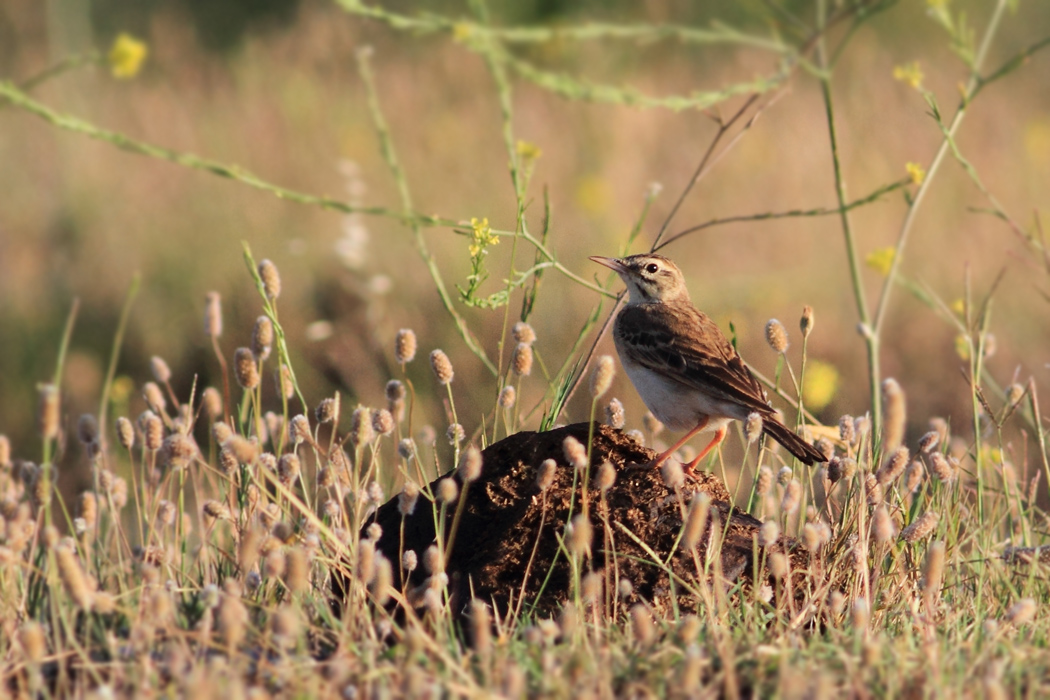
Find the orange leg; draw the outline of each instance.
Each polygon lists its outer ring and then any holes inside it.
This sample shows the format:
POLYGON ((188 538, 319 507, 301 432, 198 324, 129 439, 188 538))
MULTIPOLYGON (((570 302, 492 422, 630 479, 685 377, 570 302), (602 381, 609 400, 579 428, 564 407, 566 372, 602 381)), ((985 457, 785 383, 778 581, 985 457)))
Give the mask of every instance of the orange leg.
MULTIPOLYGON (((660 467, 667 459, 687 442, 691 438, 706 427, 708 423, 708 417, 704 417, 698 424, 676 443, 663 453, 657 457, 651 465, 654 469, 660 467)), ((711 445, 703 453, 705 456, 710 449, 711 445)), ((724 430, 720 432, 724 436, 724 430)), ((717 440, 721 440, 720 436, 717 440)))
POLYGON ((687 475, 695 473, 695 470, 699 463, 725 438, 727 431, 726 427, 722 427, 716 432, 714 437, 711 441, 689 464, 685 466, 684 471, 687 475))

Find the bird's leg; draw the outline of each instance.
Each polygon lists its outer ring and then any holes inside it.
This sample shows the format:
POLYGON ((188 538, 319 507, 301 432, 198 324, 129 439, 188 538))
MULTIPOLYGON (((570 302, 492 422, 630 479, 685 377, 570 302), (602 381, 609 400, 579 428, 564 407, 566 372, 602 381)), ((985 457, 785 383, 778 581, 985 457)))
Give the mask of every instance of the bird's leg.
MULTIPOLYGON (((655 469, 660 467, 664 461, 685 444, 691 438, 707 426, 709 419, 706 415, 700 422, 683 437, 667 450, 656 458, 650 466, 655 469)), ((704 455, 710 450, 710 446, 704 451, 704 455)), ((724 429, 722 433, 724 437, 724 429)))
POLYGON ((720 444, 725 437, 727 432, 726 426, 716 431, 715 435, 709 444, 691 461, 685 466, 684 471, 685 475, 690 475, 694 474, 696 468, 699 464, 714 448, 720 444))

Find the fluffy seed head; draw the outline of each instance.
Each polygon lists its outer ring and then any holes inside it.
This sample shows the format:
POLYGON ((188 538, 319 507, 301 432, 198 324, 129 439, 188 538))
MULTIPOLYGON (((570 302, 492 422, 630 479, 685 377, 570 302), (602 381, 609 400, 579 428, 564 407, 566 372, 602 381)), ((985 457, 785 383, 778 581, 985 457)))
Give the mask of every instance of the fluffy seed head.
POLYGON ((146 411, 140 418, 140 424, 144 437, 144 441, 146 448, 152 451, 160 449, 163 443, 163 421, 151 411, 146 411))
POLYGON ((570 551, 574 556, 581 557, 586 553, 590 551, 591 544, 593 540, 593 527, 588 517, 582 513, 575 516, 570 524, 566 529, 567 539, 570 551))
POLYGON ((587 451, 583 444, 574 437, 570 435, 565 438, 563 442, 563 453, 568 464, 574 468, 581 471, 587 467, 587 451))
POLYGON ((318 423, 323 424, 331 422, 335 418, 338 407, 337 399, 329 397, 322 400, 315 409, 315 417, 318 423))
POLYGON ((498 402, 501 408, 508 410, 514 406, 516 399, 516 391, 514 387, 510 385, 506 385, 501 391, 498 398, 498 402))
POLYGON ((152 375, 156 381, 162 384, 169 382, 172 376, 172 372, 164 359, 156 355, 151 357, 150 364, 152 375))
POLYGON ((461 456, 458 471, 461 479, 465 484, 475 481, 480 477, 482 466, 482 453, 473 445, 469 445, 463 452, 461 456))
POLYGON ((213 338, 217 338, 222 335, 223 327, 223 322, 221 306, 221 297, 219 293, 212 291, 207 294, 206 298, 204 320, 204 331, 206 336, 213 338))
POLYGON ((268 259, 263 259, 258 265, 258 273, 262 283, 264 292, 267 298, 272 301, 277 299, 280 295, 281 291, 281 281, 278 269, 274 263, 268 259))
POLYGON ((635 429, 631 430, 624 434, 639 446, 645 446, 645 436, 643 432, 639 430, 635 429))
POLYGON ((936 448, 940 442, 941 436, 939 432, 934 430, 931 430, 922 436, 919 441, 919 451, 923 453, 929 453, 936 448))
POLYGON ((83 414, 78 421, 77 431, 78 439, 83 445, 88 446, 95 444, 99 438, 98 429, 98 423, 94 416, 90 414, 83 414))
POLYGON ((515 341, 519 343, 524 343, 530 345, 534 343, 536 339, 536 335, 531 325, 525 322, 517 322, 512 329, 512 335, 515 341))
POLYGON ((263 315, 258 317, 254 325, 251 340, 251 350, 259 362, 266 360, 270 356, 274 335, 273 324, 268 316, 263 315))
MULTIPOLYGON (((116 431, 119 443, 126 449, 130 450, 135 441, 135 433, 133 424, 125 417, 121 416, 116 419, 116 431)), ((0 464, 5 464, 1 459, 0 464)))
POLYGON ((622 402, 617 398, 612 398, 605 408, 606 423, 615 429, 622 430, 625 425, 625 414, 622 402))
POLYGON ((398 444, 398 455, 403 459, 407 461, 413 459, 415 455, 415 447, 411 438, 402 438, 398 444))
POLYGON ((763 427, 763 420, 761 415, 757 412, 753 412, 748 415, 744 425, 744 434, 748 444, 753 444, 759 438, 762 433, 763 427))
POLYGON ((944 570, 946 550, 944 541, 932 541, 928 548, 924 571, 924 588, 928 605, 936 601, 939 597, 944 570))
POLYGON ((1008 623, 1016 627, 1022 626, 1030 622, 1035 616, 1039 606, 1034 598, 1026 598, 1017 602, 1008 610, 1005 618, 1008 623))
POLYGON ((295 394, 295 384, 291 370, 287 365, 281 365, 275 371, 274 375, 275 389, 278 395, 286 399, 291 399, 295 394))
POLYGON ((398 508, 399 514, 405 517, 413 514, 419 495, 419 488, 413 481, 406 481, 398 497, 398 508))
POLYGON ((768 561, 771 573, 778 579, 782 579, 786 577, 790 570, 790 563, 787 556, 781 552, 773 552, 769 554, 768 561))
POLYGON ((52 440, 58 436, 60 423, 59 392, 56 386, 52 384, 43 384, 38 387, 38 426, 41 436, 46 440, 52 440))
POLYGON ((815 320, 812 306, 806 305, 803 309, 802 315, 800 321, 800 329, 804 340, 807 339, 813 329, 815 320))
POLYGON ((610 462, 606 461, 599 467, 597 478, 597 483, 598 487, 602 493, 607 492, 615 484, 616 478, 616 470, 610 462))
POLYGON ((760 467, 758 472, 756 488, 756 493, 761 496, 768 494, 771 490, 774 479, 772 469, 766 465, 760 467))
POLYGON ((884 543, 891 541, 895 534, 895 527, 887 508, 884 504, 877 507, 874 512, 872 518, 872 531, 877 542, 884 543))
POLYGON ((888 378, 882 382, 884 435, 884 447, 887 452, 894 450, 901 445, 904 435, 906 420, 906 410, 904 393, 897 381, 892 378, 888 378))
POLYGON ((352 412, 350 423, 350 433, 353 443, 358 447, 362 447, 371 443, 376 438, 371 419, 371 413, 369 409, 360 405, 352 412))
POLYGON ((848 414, 841 417, 839 423, 839 430, 840 438, 846 445, 854 445, 857 437, 855 429, 854 418, 848 414))
POLYGON ((26 621, 19 630, 18 637, 21 649, 26 660, 32 664, 39 664, 46 654, 47 650, 46 636, 43 626, 39 623, 35 621, 26 621))
POLYGON ((931 534, 936 527, 939 521, 939 514, 932 511, 928 511, 914 521, 900 532, 900 538, 909 543, 914 543, 925 538, 931 534))
POLYGON ((785 353, 788 348, 788 338, 786 330, 782 323, 776 319, 771 319, 767 324, 765 330, 765 335, 767 342, 771 349, 780 354, 785 353))
POLYGON ((780 534, 779 526, 775 520, 769 519, 760 526, 758 533, 758 544, 763 547, 768 547, 774 544, 778 541, 780 534))
POLYGON ((372 426, 375 432, 382 436, 386 436, 392 433, 395 427, 395 421, 392 413, 386 409, 378 409, 372 412, 372 426))
POLYGON ((461 424, 457 423, 453 423, 448 428, 446 432, 446 437, 450 445, 456 446, 464 440, 466 436, 465 430, 461 424))
POLYGON ((301 472, 301 463, 299 457, 294 453, 287 453, 281 456, 277 464, 277 471, 279 478, 284 484, 289 485, 294 484, 301 472))
POLYGON ((872 506, 876 506, 882 503, 884 496, 884 490, 875 475, 869 473, 865 477, 864 481, 865 485, 865 491, 868 505, 872 506))
POLYGON ((793 479, 786 485, 784 496, 781 503, 781 509, 784 513, 789 514, 794 513, 798 508, 800 503, 802 492, 802 487, 800 481, 793 479))
POLYGON ((610 355, 603 355, 598 358, 592 372, 590 380, 590 392, 592 399, 597 399, 604 395, 610 388, 615 372, 615 365, 613 359, 610 355))
POLYGON ((557 467, 555 460, 551 459, 546 459, 541 464, 537 473, 537 486, 541 492, 547 491, 553 484, 556 477, 557 467))
POLYGON ((707 523, 711 500, 709 495, 703 492, 697 492, 691 500, 684 527, 682 540, 686 550, 691 550, 697 546, 704 534, 707 523))
POLYGON ((512 356, 511 365, 513 373, 517 376, 530 376, 533 362, 533 351, 530 345, 523 343, 518 343, 512 356))
POLYGON ((630 611, 631 621, 631 628, 636 641, 642 646, 648 646, 652 644, 655 639, 656 635, 654 624, 651 615, 646 607, 640 603, 631 607, 630 611))
POLYGON ((897 448, 891 456, 877 473, 876 477, 880 485, 885 487, 893 483, 903 472, 908 463, 910 456, 908 448, 903 446, 897 448))
POLYGON ((450 504, 454 502, 458 496, 459 490, 457 482, 451 478, 444 478, 439 481, 438 486, 438 497, 441 502, 445 504, 450 504))
POLYGON ((432 369, 439 383, 443 385, 447 385, 453 380, 454 374, 452 364, 450 360, 443 350, 439 349, 434 349, 430 355, 430 361, 432 369))
POLYGON ((426 572, 432 575, 441 574, 444 570, 444 563, 441 554, 436 545, 431 545, 424 553, 424 565, 426 572))
POLYGON ((95 592, 77 557, 74 544, 68 541, 61 541, 53 547, 60 580, 67 593, 76 605, 84 610, 90 610, 92 606, 95 592))
POLYGON ((404 365, 414 360, 417 350, 417 340, 414 331, 410 329, 400 329, 397 333, 395 339, 395 359, 398 364, 404 365))
POLYGON ((870 616, 870 613, 867 602, 864 598, 859 598, 854 603, 851 610, 852 624, 853 628, 857 630, 863 630, 867 628, 870 616))
POLYGON ((180 433, 173 433, 163 440, 162 447, 162 454, 165 466, 173 470, 179 470, 187 467, 196 455, 196 446, 192 439, 180 433))
POLYGON ((955 471, 946 457, 941 452, 933 452, 929 454, 929 466, 935 477, 942 482, 949 482, 955 477, 955 471))
POLYGON ((259 382, 258 366, 256 362, 255 357, 250 349, 246 347, 241 347, 236 350, 234 358, 234 368, 236 377, 239 385, 244 389, 251 390, 258 386, 259 382))
POLYGON ((414 571, 418 565, 418 556, 414 550, 406 550, 402 555, 401 563, 403 568, 408 572, 414 571))
POLYGON ((312 441, 312 434, 308 419, 305 415, 299 414, 292 418, 289 424, 289 433, 293 443, 308 442, 312 441))
POLYGON ((685 480, 683 468, 680 462, 674 459, 667 459, 661 467, 661 473, 665 486, 672 489, 678 488, 683 485, 685 480))

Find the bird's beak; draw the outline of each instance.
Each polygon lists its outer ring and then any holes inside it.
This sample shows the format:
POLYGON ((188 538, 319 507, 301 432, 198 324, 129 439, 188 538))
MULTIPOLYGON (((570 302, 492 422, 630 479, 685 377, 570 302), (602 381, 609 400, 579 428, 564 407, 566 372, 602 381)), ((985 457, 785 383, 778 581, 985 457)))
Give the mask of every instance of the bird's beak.
POLYGON ((627 269, 619 259, 600 256, 590 256, 589 259, 613 270, 618 273, 624 273, 627 269))

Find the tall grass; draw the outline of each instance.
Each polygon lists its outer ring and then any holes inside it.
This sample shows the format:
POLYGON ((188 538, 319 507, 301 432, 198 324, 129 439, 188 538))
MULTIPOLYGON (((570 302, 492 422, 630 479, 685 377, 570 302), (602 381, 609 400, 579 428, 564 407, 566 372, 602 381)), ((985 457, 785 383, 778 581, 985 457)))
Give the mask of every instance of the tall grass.
MULTIPOLYGON (((84 63, 77 58, 20 85, 0 81, 0 99, 53 125, 138 154, 221 176, 302 204, 403 222, 460 344, 451 357, 471 355, 486 369, 488 405, 457 405, 452 364, 446 354, 432 355, 436 425, 422 426, 419 388, 403 373, 411 359, 392 336, 384 340, 401 371, 384 407, 342 406, 343 396, 307 397, 297 379, 294 339, 286 335, 277 266, 244 253, 263 315, 252 338, 224 339, 216 306, 206 327, 224 385, 175 393, 163 360, 144 389, 148 411, 109 419, 105 394, 99 412, 67 426, 60 408, 65 352, 75 329, 75 309, 62 340, 55 376, 40 391, 40 451, 0 439, 0 621, 5 688, 38 696, 152 692, 329 695, 597 695, 754 696, 1039 695, 1049 678, 1045 511, 1050 472, 1036 378, 995 380, 985 362, 995 350, 989 328, 997 284, 982 294, 968 285, 956 306, 902 272, 918 214, 945 164, 955 160, 975 184, 989 210, 1037 265, 1046 257, 1040 227, 1019 225, 968 161, 957 138, 978 97, 1050 43, 1043 38, 989 67, 989 51, 1009 17, 1007 1, 998 1, 978 33, 949 2, 927 3, 968 75, 950 117, 914 67, 899 71, 926 104, 942 143, 932 158, 856 199, 849 196, 833 81, 858 32, 894 2, 815 3, 811 17, 776 16, 782 31, 770 39, 727 28, 590 24, 553 29, 496 27, 479 1, 468 19, 402 15, 379 6, 341 2, 347 13, 403 31, 446 35, 483 59, 494 85, 513 200, 513 225, 505 229, 418 212, 368 49, 357 52, 357 65, 382 156, 396 185, 398 206, 378 207, 295 191, 235 166, 150 144, 49 107, 28 90, 84 63), (468 619, 448 607, 444 567, 469 490, 447 480, 433 493, 427 484, 452 470, 475 471, 476 451, 502 433, 561 422, 618 305, 613 279, 600 280, 561 261, 549 208, 540 232, 530 228, 531 182, 540 148, 518 137, 514 78, 573 100, 677 109, 725 108, 727 112, 651 246, 673 256, 675 243, 724 219, 673 232, 674 215, 686 197, 774 109, 781 92, 814 74, 826 120, 836 207, 734 216, 733 221, 829 216, 838 218, 852 296, 867 360, 867 404, 827 427, 806 410, 810 334, 845 332, 816 325, 820 306, 804 315, 801 362, 778 352, 776 376, 767 382, 830 457, 825 469, 811 470, 741 436, 741 461, 729 464, 724 452, 709 462, 763 526, 754 548, 756 584, 725 583, 716 563, 697 561, 698 607, 658 617, 644 605, 607 607, 587 569, 589 543, 573 544, 582 524, 557 535, 571 552, 576 595, 555 620, 472 602, 468 619), (767 76, 692 95, 655 97, 541 68, 520 45, 626 38, 756 46, 776 59, 767 76), (883 375, 883 358, 910 352, 886 334, 891 297, 903 288, 957 333, 972 410, 965 416, 910 418, 910 425, 930 424, 918 440, 906 433, 909 386, 883 375), (591 296, 593 305, 572 347, 538 345, 528 323, 548 275, 559 275, 591 296), (403 507, 432 509, 439 534, 432 549, 388 562, 378 550, 369 515, 396 493, 403 507), (874 306, 866 297, 856 212, 896 191, 908 203, 892 249, 868 263, 886 273, 874 306), (451 285, 424 232, 440 226, 466 238, 472 273, 465 285, 451 285), (73 447, 72 433, 92 471, 91 486, 69 503, 57 488, 56 449, 73 447), (430 576, 425 591, 396 590, 392 573, 423 567, 430 576), (497 245, 511 249, 499 284, 489 282, 497 245), (349 581, 341 607, 329 604, 332 578, 349 581), (498 317, 498 334, 476 330, 479 313, 498 317), (806 547, 789 556, 777 547, 793 536, 806 547)), ((608 518, 600 488, 580 504, 602 512, 602 547, 627 534, 608 518)), ((696 517, 708 504, 683 502, 683 544, 696 546, 696 517)), ((621 244, 636 249, 649 213, 650 196, 621 244)), ((603 391, 594 390, 585 410, 598 416, 603 391)), ((120 356, 122 329, 114 337, 113 367, 120 356)), ((607 594, 628 597, 629 580, 607 594)))

